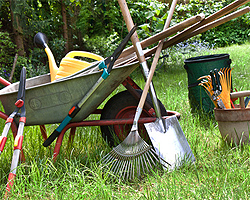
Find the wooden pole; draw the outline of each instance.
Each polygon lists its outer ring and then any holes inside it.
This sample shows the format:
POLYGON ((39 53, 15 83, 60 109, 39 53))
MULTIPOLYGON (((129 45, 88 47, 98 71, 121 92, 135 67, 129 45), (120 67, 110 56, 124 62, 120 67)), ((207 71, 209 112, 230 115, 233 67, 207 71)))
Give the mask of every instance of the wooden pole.
MULTIPOLYGON (((198 22, 202 21, 205 17, 205 15, 203 14, 199 14, 188 19, 173 26, 169 28, 165 29, 159 33, 156 34, 140 42, 141 45, 143 49, 155 43, 172 35, 178 33, 176 32, 181 31, 186 28, 198 22)), ((120 58, 125 57, 136 51, 132 45, 124 50, 120 56, 120 58)))
POLYGON ((10 84, 12 81, 12 80, 14 73, 17 61, 18 57, 18 53, 15 54, 15 55, 13 64, 11 73, 9 79, 10 84))

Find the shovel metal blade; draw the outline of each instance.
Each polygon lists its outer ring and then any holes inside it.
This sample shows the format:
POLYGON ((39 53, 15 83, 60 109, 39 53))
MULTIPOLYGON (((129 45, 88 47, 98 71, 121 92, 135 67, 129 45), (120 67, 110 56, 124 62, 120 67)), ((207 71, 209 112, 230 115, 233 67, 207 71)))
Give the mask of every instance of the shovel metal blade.
POLYGON ((165 123, 166 131, 164 134, 158 120, 162 120, 158 118, 155 122, 149 123, 144 124, 152 143, 157 153, 163 160, 162 162, 164 169, 172 171, 173 170, 178 168, 184 164, 185 163, 189 162, 191 163, 195 161, 195 158, 190 147, 184 134, 181 128, 178 120, 176 116, 175 115, 162 119, 163 123, 165 123), (164 161, 165 161, 171 165, 166 165, 164 161))

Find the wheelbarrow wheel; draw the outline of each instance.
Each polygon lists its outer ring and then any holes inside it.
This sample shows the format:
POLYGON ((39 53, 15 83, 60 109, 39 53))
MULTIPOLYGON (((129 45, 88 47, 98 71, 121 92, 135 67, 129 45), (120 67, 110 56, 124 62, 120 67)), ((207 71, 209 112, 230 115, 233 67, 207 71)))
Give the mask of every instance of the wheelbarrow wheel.
MULTIPOLYGON (((117 119, 121 119, 134 118, 135 112, 139 102, 128 92, 130 91, 123 91, 113 96, 105 105, 102 112, 101 117, 102 120, 117 119)), ((125 139, 131 130, 131 125, 110 125, 108 126, 101 126, 101 129, 102 135, 105 141, 112 147, 116 146, 117 145, 125 139)), ((150 144, 150 140, 145 128, 144 128, 143 124, 140 124, 138 129, 140 135, 146 142, 150 144)), ((158 98, 158 100, 162 116, 166 116, 167 112, 165 108, 158 98)), ((149 112, 144 109, 141 115, 141 117, 148 117, 152 116, 149 112)), ((148 93, 146 101, 152 106, 153 106, 153 104, 149 94, 148 93)), ((142 90, 136 90, 140 95, 142 94, 142 90)))

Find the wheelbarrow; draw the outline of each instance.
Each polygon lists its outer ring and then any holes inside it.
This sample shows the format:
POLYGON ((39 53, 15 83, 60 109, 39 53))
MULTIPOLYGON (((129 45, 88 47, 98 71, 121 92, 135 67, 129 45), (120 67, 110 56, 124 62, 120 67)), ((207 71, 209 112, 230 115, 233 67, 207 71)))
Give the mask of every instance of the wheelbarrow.
MULTIPOLYGON (((115 140, 113 130, 120 141, 127 137, 126 132, 129 132, 129 127, 132 123, 137 104, 141 94, 141 88, 128 76, 135 70, 139 64, 137 61, 130 63, 131 58, 126 61, 115 65, 110 75, 97 89, 89 98, 85 103, 83 107, 67 126, 63 130, 56 144, 54 155, 54 160, 59 153, 63 136, 66 130, 73 127, 70 136, 74 135, 75 127, 82 126, 101 126, 102 134, 104 138, 108 140, 109 144, 113 145, 115 140), (111 98, 106 104, 103 109, 97 109, 100 104, 121 84, 123 84, 127 90, 119 93, 111 98), (92 120, 94 121, 85 120, 90 114, 101 114, 100 120, 92 120), (115 110, 112 106, 115 105, 115 110)), ((36 125, 40 125, 43 137, 47 139, 45 124, 50 124, 61 123, 73 105, 80 101, 83 96, 87 93, 96 82, 102 74, 97 65, 91 65, 69 76, 51 82, 51 74, 47 74, 27 79, 26 84, 26 126, 36 125)), ((0 98, 5 112, 0 112, 0 117, 4 119, 13 111, 18 90, 19 82, 10 84, 2 78, 0 82, 7 87, 0 90, 0 98)), ((140 123, 145 123, 155 121, 155 113, 151 99, 148 96, 148 102, 145 107, 140 123)), ((161 111, 163 116, 172 115, 180 115, 175 112, 168 112, 160 102, 161 111)), ((15 132, 15 123, 12 130, 15 132)))
MULTIPOLYGON (((65 126, 57 139, 54 150, 53 158, 55 162, 60 150, 65 132, 71 128, 69 140, 72 143, 75 133, 76 127, 89 126, 101 126, 102 136, 111 146, 115 145, 114 141, 124 140, 129 132, 132 124, 136 109, 142 90, 129 76, 135 70, 139 64, 137 61, 130 62, 135 58, 129 59, 116 63, 108 78, 100 85, 84 104, 83 107, 70 123, 65 126), (98 109, 99 105, 117 88, 121 83, 127 90, 121 92, 115 95, 108 100, 103 109, 98 109), (89 116, 93 114, 101 114, 100 120, 84 120, 89 116)), ((81 101, 82 97, 87 93, 98 80, 103 73, 98 65, 93 64, 71 75, 52 81, 51 80, 51 73, 27 79, 26 82, 25 97, 26 119, 25 126, 40 125, 42 136, 46 142, 47 136, 45 125, 58 123, 62 122, 69 111, 77 102, 81 101)), ((19 86, 19 82, 11 84, 7 81, 1 78, 0 83, 7 86, 0 91, 0 99, 5 112, 0 111, 0 118, 6 120, 15 108, 15 104, 19 86)), ((143 126, 144 123, 154 122, 156 119, 152 101, 148 95, 147 100, 142 116, 139 121, 140 127, 139 131, 145 140, 150 141, 143 126)), ((165 117, 175 115, 179 118, 180 114, 173 111, 166 111, 162 103, 158 100, 160 102, 161 114, 165 117)), ((17 134, 17 122, 15 119, 11 126, 14 138, 17 134)), ((22 152, 21 157, 24 161, 24 155, 22 152)))

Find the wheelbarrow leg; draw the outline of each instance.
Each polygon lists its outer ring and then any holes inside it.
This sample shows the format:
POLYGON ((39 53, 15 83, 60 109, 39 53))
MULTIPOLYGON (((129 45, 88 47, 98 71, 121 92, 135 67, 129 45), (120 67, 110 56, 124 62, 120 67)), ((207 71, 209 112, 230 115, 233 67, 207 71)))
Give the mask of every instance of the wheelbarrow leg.
POLYGON ((67 129, 64 128, 59 136, 58 136, 54 150, 53 157, 53 161, 55 162, 57 158, 58 154, 59 156, 60 151, 60 147, 61 147, 64 135, 67 129))
POLYGON ((40 125, 40 127, 39 125, 42 136, 45 142, 46 139, 47 141, 47 132, 45 126, 46 125, 40 125))
MULTIPOLYGON (((53 161, 55 162, 57 158, 58 154, 59 156, 61 146, 62 144, 63 138, 65 133, 68 129, 66 126, 62 131, 58 138, 57 139, 56 144, 54 150, 53 157, 53 161)), ((72 127, 70 131, 70 137, 69 135, 68 145, 73 143, 73 142, 75 135, 76 127, 72 127)))
POLYGON ((68 141, 68 145, 72 145, 72 144, 74 140, 76 129, 76 127, 72 127, 70 130, 69 140, 68 141))

